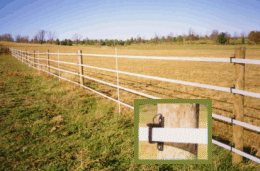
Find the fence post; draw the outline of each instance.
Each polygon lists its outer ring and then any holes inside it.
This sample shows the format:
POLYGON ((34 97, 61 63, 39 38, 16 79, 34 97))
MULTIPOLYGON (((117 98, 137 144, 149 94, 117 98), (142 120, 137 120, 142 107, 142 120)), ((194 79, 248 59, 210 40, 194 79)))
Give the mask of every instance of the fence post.
POLYGON ((22 50, 20 50, 20 53, 22 58, 22 62, 24 62, 23 59, 22 50))
POLYGON ((30 60, 29 51, 27 52, 28 62, 28 66, 31 67, 30 63, 31 61, 30 60))
POLYGON ((40 65, 39 60, 39 49, 38 52, 38 71, 39 69, 39 63, 40 65))
MULTIPOLYGON (((116 67, 117 75, 117 79, 118 93, 118 100, 119 102, 120 101, 119 94, 119 82, 118 78, 119 80, 118 75, 118 68, 117 55, 117 48, 115 48, 116 62, 116 67)), ((118 102, 119 110, 119 115, 120 113, 120 103, 118 102)))
POLYGON ((49 58, 49 48, 48 51, 48 56, 47 65, 49 73, 50 76, 50 69, 49 65, 50 67, 49 58))
MULTIPOLYGON (((83 75, 83 65, 82 67, 83 61, 82 54, 82 50, 78 50, 79 64, 79 74, 82 75, 83 75)), ((82 76, 80 76, 80 84, 83 85, 84 85, 84 77, 82 76)))
MULTIPOLYGON (((199 104, 171 104, 167 103, 169 104, 157 104, 157 114, 161 114, 164 118, 164 127, 167 128, 198 128, 199 114, 199 104)), ((198 156, 198 144, 182 143, 171 143, 165 142, 164 144, 163 151, 157 151, 157 159, 190 159, 195 157, 198 156)))
POLYGON ((35 59, 35 49, 34 52, 34 65, 36 68, 35 59))
POLYGON ((60 68, 59 55, 59 49, 58 51, 58 64, 59 76, 59 82, 60 80, 60 68))
POLYGON ((27 63, 27 64, 29 68, 29 63, 27 55, 27 50, 26 48, 25 55, 25 59, 27 63))
MULTIPOLYGON (((241 63, 235 63, 234 66, 234 81, 235 89, 242 90, 244 90, 245 78, 245 64, 241 63)), ((233 110, 233 114, 236 120, 244 122, 244 95, 237 94, 233 94, 234 99, 233 110)), ((233 142, 235 146, 236 149, 243 151, 243 127, 239 125, 233 124, 233 142)), ((235 48, 235 58, 238 59, 245 59, 245 47, 238 47, 240 48, 235 48)), ((238 164, 243 161, 243 156, 233 152, 232 155, 232 164, 238 164)))

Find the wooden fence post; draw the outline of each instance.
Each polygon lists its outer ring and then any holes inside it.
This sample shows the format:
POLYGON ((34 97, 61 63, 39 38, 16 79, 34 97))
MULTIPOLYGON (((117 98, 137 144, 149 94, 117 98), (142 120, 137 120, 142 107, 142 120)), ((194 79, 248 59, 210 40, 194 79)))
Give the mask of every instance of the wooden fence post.
MULTIPOLYGON (((78 50, 79 64, 79 74, 82 75, 83 75, 83 66, 80 66, 83 64, 82 51, 83 50, 78 50)), ((84 77, 82 76, 80 76, 80 84, 83 85, 84 85, 84 77)))
POLYGON ((31 63, 30 59, 30 55, 28 54, 30 54, 28 50, 27 55, 28 59, 28 63, 29 67, 33 66, 29 63, 31 63))
POLYGON ((47 63, 49 74, 50 76, 50 68, 49 55, 49 48, 48 50, 48 58, 47 63))
POLYGON ((38 72, 39 70, 39 63, 40 65, 39 60, 39 49, 38 52, 38 72))
MULTIPOLYGON (((119 86, 119 81, 118 74, 118 67, 117 54, 117 48, 115 48, 116 61, 116 65, 117 77, 117 86, 119 86)), ((119 93, 119 87, 118 88, 118 100, 119 102, 120 100, 120 99, 119 96, 120 98, 119 93)), ((119 108, 119 115, 120 113, 120 103, 118 102, 119 108)))
POLYGON ((35 49, 34 52, 34 65, 36 68, 35 59, 35 49))
MULTIPOLYGON (((199 112, 199 104, 171 104, 167 103, 169 104, 157 104, 157 114, 161 114, 164 118, 164 127, 167 128, 167 127, 172 128, 198 128, 199 112)), ((157 154, 157 159, 190 159, 198 156, 198 144, 180 143, 171 143, 165 142, 164 145, 164 150, 162 151, 158 151, 157 154)))
MULTIPOLYGON (((241 63, 235 63, 234 66, 234 81, 235 89, 242 90, 244 90, 245 78, 245 64, 241 63)), ((234 99, 233 110, 233 114, 236 120, 244 122, 244 95, 237 94, 233 94, 234 99)), ((236 149, 243 151, 243 127, 239 125, 233 124, 233 142, 235 146, 236 149)), ((238 59, 245 59, 245 47, 240 47, 235 49, 235 58, 238 59)), ((238 164, 243 161, 243 156, 233 152, 232 155, 232 164, 238 164)))
POLYGON ((26 62, 29 68, 29 63, 27 54, 27 50, 26 48, 25 54, 26 62))
POLYGON ((20 50, 20 53, 22 58, 22 62, 24 62, 23 59, 22 50, 20 50))

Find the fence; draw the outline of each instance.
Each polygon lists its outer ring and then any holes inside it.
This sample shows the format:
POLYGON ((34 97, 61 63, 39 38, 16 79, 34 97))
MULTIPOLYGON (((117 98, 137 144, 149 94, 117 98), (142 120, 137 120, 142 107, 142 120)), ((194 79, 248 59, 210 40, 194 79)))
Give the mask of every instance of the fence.
POLYGON ((252 92, 244 91, 244 75, 245 71, 244 64, 260 64, 260 60, 245 59, 245 47, 236 49, 234 57, 226 58, 208 58, 186 57, 163 57, 141 56, 135 56, 117 55, 117 50, 115 55, 87 54, 83 54, 81 50, 76 53, 54 53, 50 53, 49 51, 44 53, 36 53, 25 52, 21 50, 11 49, 12 55, 23 62, 25 62, 30 66, 48 73, 59 78, 76 84, 100 95, 116 102, 119 104, 119 111, 120 109, 120 104, 128 107, 134 110, 134 107, 125 103, 121 102, 119 99, 119 89, 120 89, 149 98, 156 99, 161 99, 161 98, 153 96, 120 86, 118 80, 118 73, 123 74, 145 78, 174 83, 210 89, 222 91, 227 92, 234 94, 235 100, 234 105, 233 118, 229 118, 212 113, 213 118, 227 122, 232 123, 233 127, 233 141, 236 143, 230 146, 222 143, 216 140, 212 139, 213 144, 217 145, 233 152, 232 162, 235 164, 239 163, 243 160, 243 156, 247 158, 256 162, 260 163, 260 159, 256 157, 243 152, 243 127, 259 132, 260 132, 260 127, 259 127, 243 122, 244 104, 244 95, 253 97, 260 98, 260 93, 256 93, 252 92), (118 71, 117 58, 128 58, 145 59, 168 60, 202 61, 215 62, 219 62, 234 63, 235 67, 235 86, 229 88, 209 85, 164 78, 133 73, 121 71, 118 71), (116 70, 101 68, 88 65, 84 65, 82 61, 82 56, 89 56, 112 57, 116 57, 116 70), (83 67, 91 68, 106 71, 117 73, 117 85, 116 85, 87 76, 83 75, 83 67), (118 100, 112 98, 93 89, 83 85, 83 78, 85 78, 104 84, 114 87, 118 89, 118 100), (59 55, 77 55, 79 58, 79 63, 64 62, 59 60, 59 55), (79 66, 79 73, 72 72, 60 69, 59 63, 75 65, 79 66), (60 76, 60 71, 65 72, 79 76, 80 76, 80 83, 75 82, 60 76), (49 60, 49 54, 58 55, 58 61, 54 60, 49 60), (50 61, 57 62, 58 64, 58 68, 50 66, 50 61), (59 75, 56 75, 50 72, 50 68, 54 69, 59 71, 59 75), (48 59, 39 58, 39 54, 48 54, 48 59), (41 64, 40 65, 39 60, 47 60, 47 65, 41 64), (40 69, 39 66, 45 66, 49 69, 48 71, 40 69), (38 63, 35 62, 35 54, 38 54, 38 63), (30 54, 34 54, 34 57, 31 57, 30 54), (24 61, 24 54, 24 53, 26 58, 24 61), (33 66, 36 64, 38 67, 33 66), (28 59, 34 59, 33 61, 28 59), (235 145, 238 148, 234 148, 235 145))

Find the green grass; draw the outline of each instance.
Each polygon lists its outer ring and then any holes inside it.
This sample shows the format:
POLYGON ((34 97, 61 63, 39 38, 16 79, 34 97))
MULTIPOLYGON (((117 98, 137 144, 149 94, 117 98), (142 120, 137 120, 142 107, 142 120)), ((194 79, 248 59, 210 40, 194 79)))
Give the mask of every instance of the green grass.
POLYGON ((230 152, 214 145, 213 152, 213 164, 209 165, 148 165, 134 164, 134 124, 133 115, 113 113, 113 111, 117 104, 105 99, 99 99, 87 94, 88 90, 83 90, 78 88, 66 90, 64 84, 58 82, 58 79, 37 74, 37 71, 31 68, 12 57, 8 56, 0 56, 0 164, 0 170, 108 170, 239 170, 253 170, 257 167, 248 166, 248 161, 236 166, 232 166, 231 161, 231 152, 230 152))

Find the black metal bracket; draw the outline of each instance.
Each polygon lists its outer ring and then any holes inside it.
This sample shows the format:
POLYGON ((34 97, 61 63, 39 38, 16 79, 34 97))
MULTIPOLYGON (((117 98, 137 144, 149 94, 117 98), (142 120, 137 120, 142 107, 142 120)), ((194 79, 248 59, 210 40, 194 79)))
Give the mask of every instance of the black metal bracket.
POLYGON ((156 128, 160 127, 163 128, 164 126, 164 116, 163 118, 162 114, 158 114, 156 115, 155 115, 153 119, 153 123, 148 123, 147 125, 149 128, 148 137, 149 143, 157 143, 157 147, 159 151, 163 151, 163 148, 164 142, 162 142, 152 141, 152 130, 154 127, 158 127, 156 128), (158 123, 154 123, 154 119, 157 115, 161 115, 159 117, 158 123))
POLYGON ((235 53, 233 57, 230 57, 230 63, 234 63, 234 64, 236 63, 232 62, 232 59, 235 59, 235 53))

